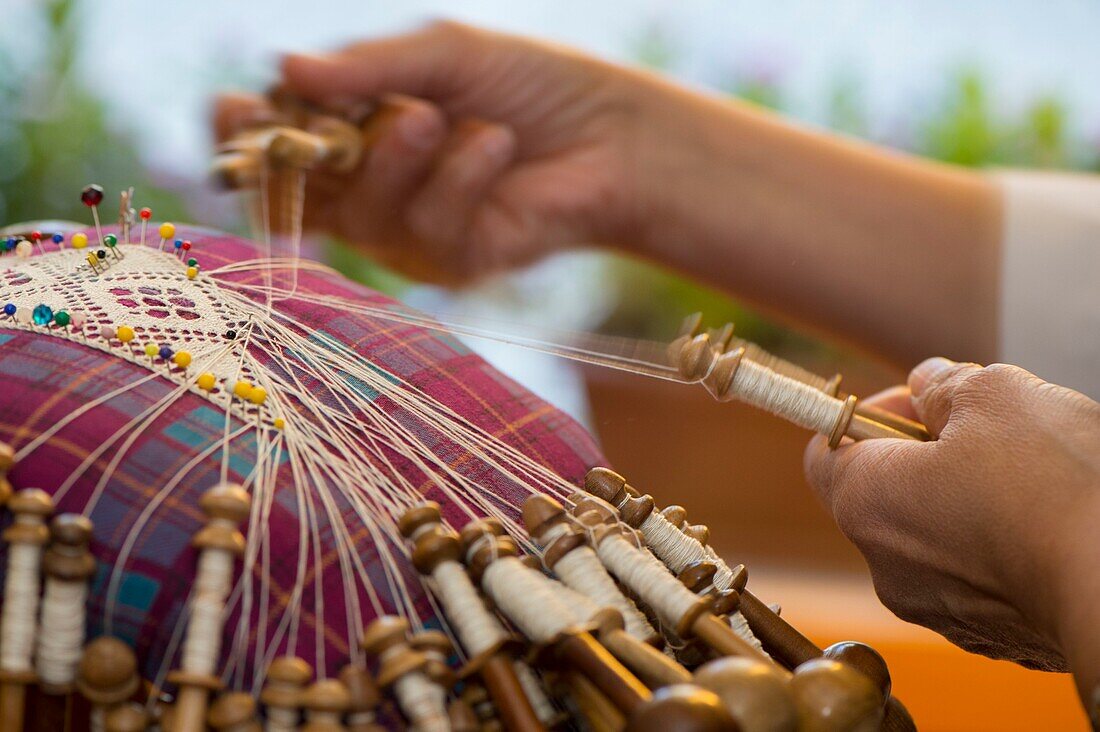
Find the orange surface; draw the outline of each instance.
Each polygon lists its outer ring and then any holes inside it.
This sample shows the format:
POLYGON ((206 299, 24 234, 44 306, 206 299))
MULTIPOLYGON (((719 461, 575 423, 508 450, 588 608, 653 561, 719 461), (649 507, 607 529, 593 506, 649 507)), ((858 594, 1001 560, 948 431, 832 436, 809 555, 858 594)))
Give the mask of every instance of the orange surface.
POLYGON ((821 646, 852 638, 869 644, 882 653, 890 667, 896 693, 910 711, 922 732, 1006 732, 1044 730, 1072 731, 1089 729, 1070 676, 1031 671, 1007 662, 995 661, 960 650, 933 632, 900 621, 879 604, 868 579, 860 576, 840 577, 801 576, 763 567, 752 581, 763 599, 780 598, 784 601, 783 615, 821 646))

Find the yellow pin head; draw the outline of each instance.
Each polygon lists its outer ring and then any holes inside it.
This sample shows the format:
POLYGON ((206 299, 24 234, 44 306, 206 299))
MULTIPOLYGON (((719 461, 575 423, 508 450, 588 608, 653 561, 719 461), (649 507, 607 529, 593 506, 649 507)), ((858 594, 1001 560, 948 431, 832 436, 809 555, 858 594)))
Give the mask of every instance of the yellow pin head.
POLYGON ((162 224, 161 224, 158 230, 159 236, 163 239, 171 239, 175 234, 175 228, 173 224, 167 222, 162 224))
POLYGON ((118 327, 116 334, 116 338, 123 343, 127 343, 133 340, 135 336, 135 333, 132 327, 124 325, 118 327))
POLYGON ((87 235, 81 232, 77 232, 72 235, 70 240, 71 244, 74 249, 82 249, 86 247, 88 243, 88 239, 87 235))

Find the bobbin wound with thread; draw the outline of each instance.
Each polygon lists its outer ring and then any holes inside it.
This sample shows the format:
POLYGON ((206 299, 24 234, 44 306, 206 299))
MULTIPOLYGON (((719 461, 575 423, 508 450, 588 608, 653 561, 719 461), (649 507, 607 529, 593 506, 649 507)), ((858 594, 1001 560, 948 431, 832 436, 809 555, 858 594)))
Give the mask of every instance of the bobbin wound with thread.
POLYGON ((207 715, 207 724, 217 732, 261 732, 261 725, 258 718, 258 710, 255 700, 252 695, 246 692, 227 692, 219 696, 211 705, 207 715))
POLYGON ((92 537, 93 526, 90 520, 78 514, 66 513, 54 517, 50 524, 51 543, 43 558, 43 569, 46 576, 46 587, 42 603, 41 626, 37 641, 36 660, 40 687, 46 694, 65 694, 72 691, 77 666, 83 651, 87 582, 96 570, 96 561, 87 547, 92 537))
POLYGON ((269 667, 265 683, 259 698, 266 710, 268 729, 272 732, 293 732, 298 726, 302 695, 313 676, 313 669, 306 660, 293 656, 284 656, 274 660, 269 667))
POLYGON ((91 703, 93 716, 104 717, 111 708, 129 700, 136 692, 140 684, 136 657, 132 649, 120 639, 109 636, 100 636, 86 645, 78 669, 76 685, 81 694, 91 703))
POLYGON ((345 732, 346 728, 342 722, 343 715, 350 708, 351 698, 349 690, 338 679, 323 679, 315 682, 305 690, 302 696, 302 705, 305 711, 306 721, 300 732, 345 732))
POLYGON ((383 732, 384 728, 376 722, 377 709, 381 703, 381 692, 372 675, 363 667, 353 664, 348 664, 342 668, 338 677, 348 691, 349 701, 346 720, 348 732, 383 732))

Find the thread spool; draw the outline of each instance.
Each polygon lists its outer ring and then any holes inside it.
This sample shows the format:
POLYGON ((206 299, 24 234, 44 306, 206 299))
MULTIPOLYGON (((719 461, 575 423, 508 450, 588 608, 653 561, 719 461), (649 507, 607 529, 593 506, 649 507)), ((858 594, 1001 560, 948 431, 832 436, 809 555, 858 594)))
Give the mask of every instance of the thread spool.
POLYGON ((525 500, 522 516, 529 533, 544 549, 543 561, 564 583, 591 598, 598 604, 616 609, 625 621, 625 628, 633 637, 650 644, 659 644, 659 637, 645 617, 630 600, 623 595, 589 546, 583 531, 569 524, 564 507, 554 499, 543 495, 534 495, 525 500))
POLYGON ((129 700, 139 688, 140 680, 137 669, 137 661, 133 651, 125 642, 110 636, 100 636, 86 645, 77 670, 76 687, 92 706, 91 717, 91 732, 100 732, 106 728, 106 717, 113 708, 129 700))
POLYGON ((30 488, 16 492, 7 503, 15 521, 3 532, 3 538, 8 544, 8 559, 2 610, 0 614, 0 729, 4 732, 18 732, 22 730, 25 708, 26 685, 34 682, 35 676, 32 660, 39 602, 40 574, 44 547, 50 536, 44 520, 54 510, 50 495, 38 489, 30 488))
POLYGON ((609 570, 656 611, 662 622, 674 628, 677 635, 683 638, 697 637, 719 655, 740 655, 767 660, 763 653, 738 636, 729 626, 710 613, 705 601, 695 596, 672 575, 661 561, 648 552, 640 549, 624 539, 620 530, 614 526, 603 526, 596 530, 594 539, 600 559, 609 570))
POLYGON ((362 642, 363 649, 368 653, 379 658, 380 666, 378 681, 382 688, 392 688, 405 718, 420 732, 446 732, 449 727, 446 708, 446 691, 431 681, 426 672, 429 660, 425 654, 415 650, 410 646, 408 638, 408 623, 405 619, 394 616, 380 616, 367 627, 362 642))
POLYGON ((37 635, 36 666, 40 687, 46 694, 69 694, 72 690, 84 645, 85 617, 88 579, 95 573, 95 561, 88 548, 93 529, 91 521, 83 516, 69 513, 56 516, 50 523, 51 544, 45 552, 43 563, 46 580, 41 615, 41 627, 37 635))
POLYGON ((217 732, 261 732, 256 702, 252 695, 245 692, 229 692, 219 695, 211 705, 207 714, 207 723, 217 732))
POLYGON ((465 526, 462 534, 467 565, 497 606, 529 639, 545 646, 543 658, 559 660, 586 677, 619 709, 628 715, 639 708, 650 696, 649 690, 584 629, 573 626, 571 612, 546 584, 550 580, 526 567, 518 560, 515 545, 508 538, 496 535, 492 526, 480 521, 465 526))
POLYGON ((342 722, 343 714, 349 709, 351 702, 351 694, 342 682, 335 679, 324 679, 317 681, 307 688, 302 697, 302 705, 305 710, 306 722, 303 726, 301 732, 346 732, 347 729, 342 722))
POLYGON ((461 547, 457 534, 442 526, 438 503, 428 502, 406 512, 399 521, 399 529, 404 537, 414 540, 413 562, 419 571, 435 579, 434 589, 452 626, 471 657, 466 673, 476 673, 482 678, 508 729, 535 732, 544 729, 544 718, 553 716, 553 710, 529 669, 518 668, 511 655, 515 645, 499 621, 488 609, 460 563, 461 547), (543 716, 536 709, 536 700, 542 702, 543 716), (528 678, 525 686, 522 674, 528 678))
POLYGON ((181 668, 169 674, 168 681, 180 687, 174 710, 174 732, 204 732, 209 695, 221 689, 221 683, 215 674, 220 648, 224 604, 231 588, 234 560, 244 553, 245 541, 237 526, 249 515, 250 500, 247 492, 238 485, 221 484, 207 491, 200 500, 200 507, 208 518, 208 522, 194 537, 192 544, 200 553, 188 624, 182 651, 181 668))
POLYGON ((260 699, 265 708, 266 716, 265 732, 296 732, 299 721, 302 694, 313 676, 313 669, 305 660, 292 656, 284 656, 274 660, 268 670, 264 687, 261 692, 260 699))
POLYGON ((381 701, 381 692, 371 674, 363 667, 349 663, 340 671, 339 678, 349 693, 349 703, 346 721, 348 732, 383 732, 384 728, 376 722, 376 711, 381 701))

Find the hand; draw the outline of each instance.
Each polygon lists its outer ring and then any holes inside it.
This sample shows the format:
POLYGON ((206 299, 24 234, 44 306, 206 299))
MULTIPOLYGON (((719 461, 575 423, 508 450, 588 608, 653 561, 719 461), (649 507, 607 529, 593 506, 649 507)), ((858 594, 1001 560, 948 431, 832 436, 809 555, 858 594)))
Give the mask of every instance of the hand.
MULTIPOLYGON (((554 46, 443 22, 409 35, 359 43, 327 56, 289 56, 283 61, 283 83, 292 93, 313 102, 350 98, 383 100, 383 108, 369 126, 370 147, 363 163, 348 180, 322 180, 313 175, 306 195, 307 225, 326 228, 408 270, 440 279, 459 279, 524 263, 566 246, 588 243, 626 243, 638 229, 642 195, 640 134, 663 85, 646 75, 621 69, 554 46)), ((259 97, 221 97, 216 108, 216 133, 223 139, 263 110, 259 97)))
POLYGON ((1095 569, 1096 528, 1100 519, 1100 405, 1075 391, 1047 383, 1019 368, 1003 365, 984 367, 931 358, 911 372, 908 390, 900 386, 875 398, 876 404, 922 420, 939 439, 928 444, 896 440, 873 440, 844 445, 832 452, 819 436, 806 448, 805 465, 809 480, 841 528, 867 558, 879 598, 901 618, 927 626, 968 650, 1048 670, 1064 670, 1068 665, 1082 678, 1098 681, 1095 652, 1100 644, 1092 612, 1100 595, 1100 570, 1095 569))

